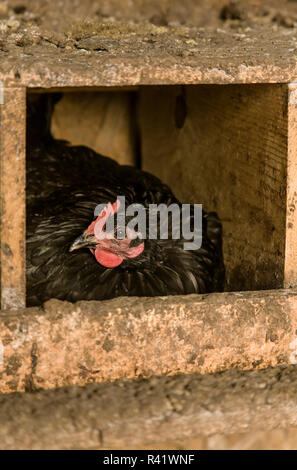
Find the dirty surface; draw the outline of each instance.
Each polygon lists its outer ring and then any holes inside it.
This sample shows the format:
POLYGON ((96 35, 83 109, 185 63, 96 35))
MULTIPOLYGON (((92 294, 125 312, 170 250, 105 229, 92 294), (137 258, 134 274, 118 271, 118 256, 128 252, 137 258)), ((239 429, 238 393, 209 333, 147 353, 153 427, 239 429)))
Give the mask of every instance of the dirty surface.
POLYGON ((33 391, 77 384, 82 385, 92 382, 104 382, 124 378, 149 377, 155 375, 166 375, 199 373, 206 374, 231 368, 252 369, 296 363, 297 337, 297 292, 293 290, 274 291, 145 298, 119 298, 108 301, 71 303, 54 300, 48 301, 43 308, 33 308, 0 314, 0 336, 4 349, 3 361, 0 365, 0 393, 8 393, 14 391, 33 391))
POLYGON ((120 381, 110 384, 90 384, 85 387, 69 387, 51 391, 22 394, 18 393, 0 396, 0 449, 72 449, 133 448, 159 442, 161 435, 164 442, 211 435, 215 433, 230 434, 236 432, 245 432, 247 428, 254 431, 297 426, 297 367, 291 366, 259 371, 242 371, 232 370, 207 376, 192 375, 133 380, 120 381))
POLYGON ((194 0, 100 0, 65 0, 54 3, 50 0, 4 0, 1 5, 0 12, 0 19, 23 21, 28 24, 32 23, 50 29, 62 32, 80 17, 89 20, 118 20, 139 22, 146 21, 159 26, 164 26, 174 24, 182 25, 187 24, 194 26, 203 27, 207 26, 216 27, 222 26, 232 28, 270 24, 280 25, 288 28, 292 27, 297 20, 297 7, 292 0, 209 0, 205 2, 194 0))
POLYGON ((104 86, 117 86, 142 84, 284 82, 292 81, 297 75, 296 53, 297 21, 297 5, 290 2, 270 2, 268 7, 254 0, 249 7, 247 2, 237 2, 235 10, 232 4, 213 1, 202 7, 189 0, 185 2, 151 2, 133 1, 128 9, 118 1, 108 2, 78 2, 63 2, 63 13, 53 4, 28 0, 21 3, 10 1, 0 8, 0 79, 10 85, 23 85, 31 87, 104 86))
POLYGON ((1 264, 1 309, 13 309, 25 307, 25 246, 24 242, 26 234, 25 225, 25 154, 26 150, 25 137, 26 101, 26 94, 24 88, 4 88, 4 104, 0 106, 0 160, 1 188, 1 264))

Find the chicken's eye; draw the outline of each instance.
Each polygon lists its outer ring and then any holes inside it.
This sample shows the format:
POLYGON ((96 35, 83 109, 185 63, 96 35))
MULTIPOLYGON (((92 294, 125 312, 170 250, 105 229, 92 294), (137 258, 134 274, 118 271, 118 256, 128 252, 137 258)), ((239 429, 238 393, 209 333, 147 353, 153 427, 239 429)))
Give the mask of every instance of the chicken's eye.
POLYGON ((124 239, 125 237, 125 233, 124 229, 118 229, 117 232, 117 238, 120 239, 124 239))

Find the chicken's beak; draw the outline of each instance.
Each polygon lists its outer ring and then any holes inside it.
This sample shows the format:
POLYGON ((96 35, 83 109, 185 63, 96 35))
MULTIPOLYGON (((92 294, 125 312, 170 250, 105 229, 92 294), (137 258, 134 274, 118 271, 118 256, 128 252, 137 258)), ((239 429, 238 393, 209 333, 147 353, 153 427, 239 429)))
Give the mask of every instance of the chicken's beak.
POLYGON ((92 235, 87 235, 83 233, 83 234, 76 238, 69 248, 69 252, 83 248, 91 248, 98 243, 95 241, 95 237, 92 235))

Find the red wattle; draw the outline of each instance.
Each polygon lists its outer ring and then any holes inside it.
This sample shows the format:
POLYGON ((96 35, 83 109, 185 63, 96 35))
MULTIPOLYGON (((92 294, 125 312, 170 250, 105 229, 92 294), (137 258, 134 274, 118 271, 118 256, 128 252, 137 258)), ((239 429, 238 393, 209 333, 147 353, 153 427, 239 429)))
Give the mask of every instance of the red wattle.
POLYGON ((98 262, 103 266, 109 268, 113 268, 118 266, 122 263, 123 259, 121 256, 106 250, 99 248, 98 247, 95 251, 95 257, 98 262))

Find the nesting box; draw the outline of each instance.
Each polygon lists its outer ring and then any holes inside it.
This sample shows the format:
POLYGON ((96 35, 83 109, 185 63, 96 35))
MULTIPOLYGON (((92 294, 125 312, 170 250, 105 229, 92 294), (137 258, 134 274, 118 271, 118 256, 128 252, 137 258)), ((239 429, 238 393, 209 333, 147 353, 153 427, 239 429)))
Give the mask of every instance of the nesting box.
MULTIPOLYGON (((26 300, 25 227, 26 100, 29 93, 66 92, 68 103, 75 103, 74 92, 95 94, 100 102, 113 94, 126 123, 123 127, 126 138, 112 149, 119 161, 137 164, 161 178, 183 202, 202 203, 206 211, 217 211, 223 222, 227 291, 259 291, 252 294, 221 294, 217 297, 195 296, 178 299, 128 300, 123 315, 126 320, 132 316, 138 325, 131 337, 115 344, 114 340, 122 329, 107 328, 105 338, 99 341, 89 333, 96 330, 94 323, 107 315, 119 314, 119 302, 103 302, 97 310, 103 315, 94 320, 92 307, 82 307, 92 319, 82 326, 80 339, 85 337, 91 366, 84 373, 76 372, 85 359, 83 340, 80 349, 75 349, 77 337, 71 333, 70 320, 63 319, 64 335, 73 346, 71 360, 49 334, 50 324, 39 329, 36 310, 31 330, 35 332, 29 343, 23 342, 23 356, 36 357, 35 345, 42 338, 51 338, 43 350, 39 344, 39 360, 49 361, 44 351, 57 349, 63 368, 53 366, 39 380, 43 387, 144 374, 186 372, 208 372, 232 366, 247 368, 292 362, 295 358, 289 346, 295 338, 297 304, 294 290, 267 292, 261 290, 297 287, 297 217, 295 209, 297 190, 297 97, 295 43, 293 33, 282 37, 268 33, 264 40, 252 32, 240 41, 235 34, 226 32, 204 33, 188 28, 138 27, 134 31, 131 25, 111 35, 103 32, 73 41, 63 48, 48 38, 21 51, 18 46, 1 62, 0 73, 3 89, 3 102, 1 109, 1 304, 3 310, 24 308, 26 300), (143 315, 144 332, 138 328, 139 307, 143 315), (162 312, 168 314, 159 331, 154 322, 163 321, 162 312), (163 341, 162 352, 152 338, 163 341), (211 321, 216 313, 219 322, 215 328, 211 321), (142 350, 136 335, 142 335, 142 350), (153 311, 159 320, 150 320, 153 311), (222 344, 222 329, 225 324, 224 340, 222 344), (179 358, 171 359, 178 349, 179 358), (118 357, 123 358, 118 369, 118 357), (232 336, 235 326, 237 339, 232 336), (170 335, 165 334, 170 325, 170 335)), ((100 141, 94 139, 94 147, 107 146, 103 131, 100 141)), ((25 373, 23 369, 18 383, 14 389, 23 389, 25 373)), ((64 313, 60 302, 50 309, 49 316, 53 315, 53 308, 64 313)), ((63 133, 63 125, 56 122, 56 131, 63 133)))

